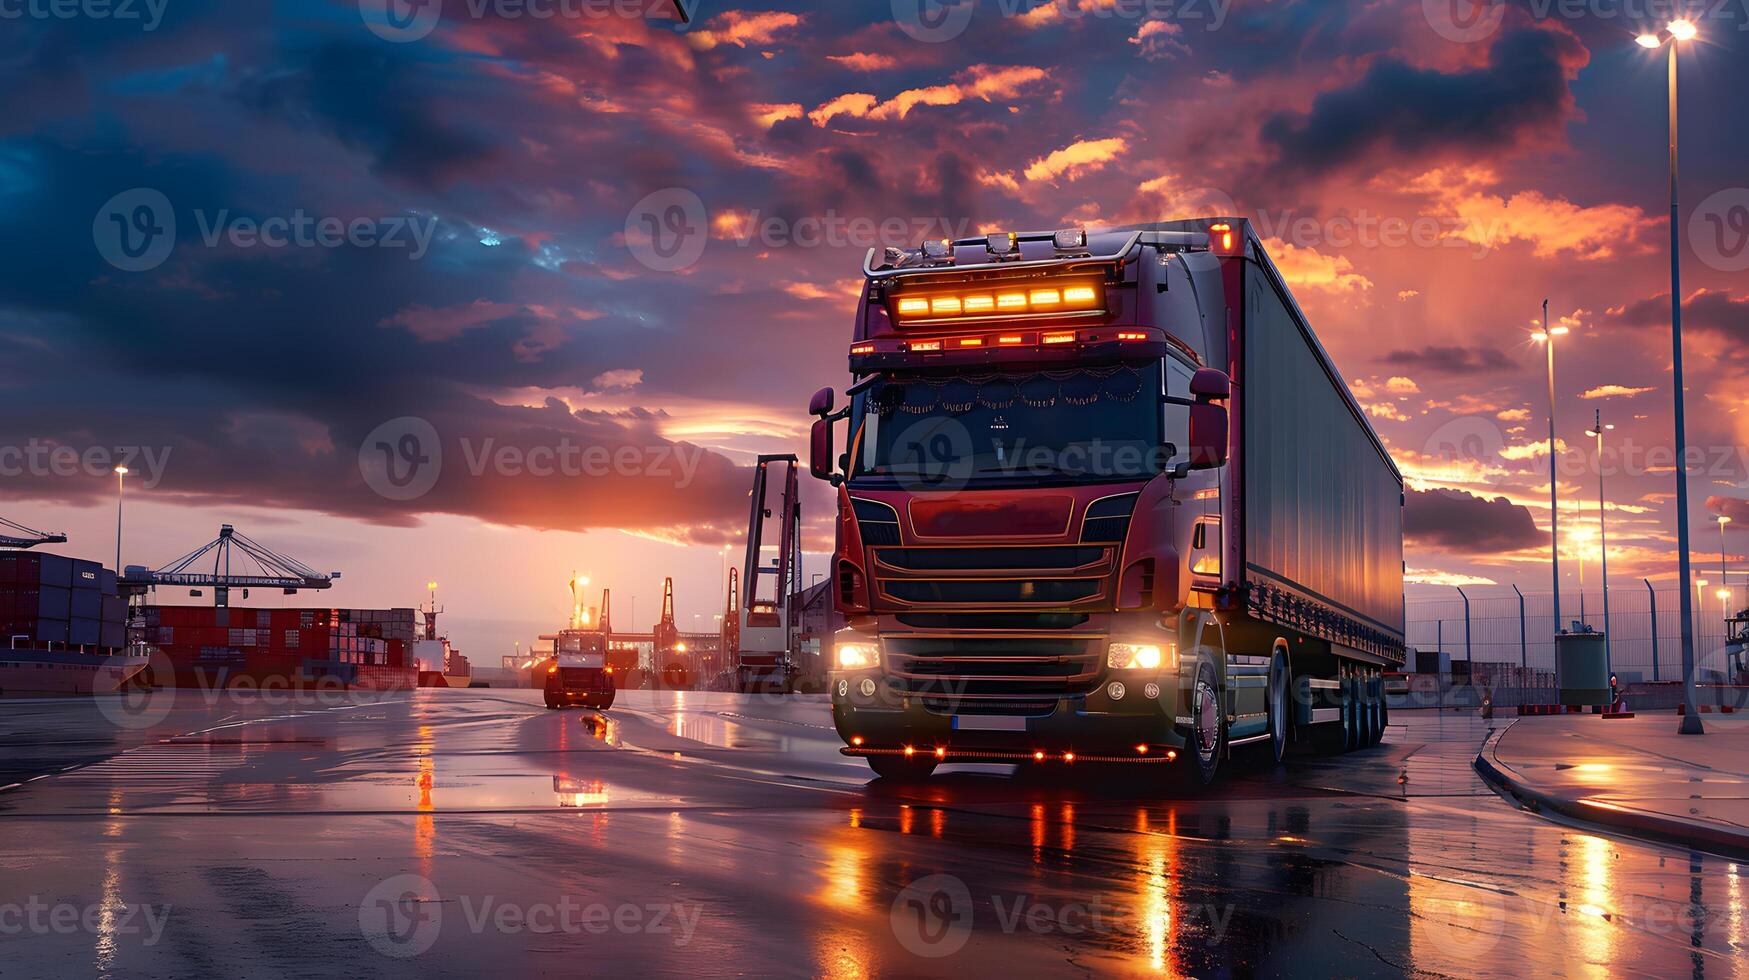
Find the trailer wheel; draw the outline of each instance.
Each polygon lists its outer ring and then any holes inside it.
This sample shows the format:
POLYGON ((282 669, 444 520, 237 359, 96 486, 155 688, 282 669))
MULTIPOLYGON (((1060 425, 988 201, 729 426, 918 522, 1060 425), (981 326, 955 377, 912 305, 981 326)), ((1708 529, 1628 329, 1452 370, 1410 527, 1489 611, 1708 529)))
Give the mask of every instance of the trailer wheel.
POLYGON ((923 761, 899 756, 871 756, 865 757, 868 765, 878 777, 898 781, 915 781, 928 778, 937 766, 933 759, 923 761))
POLYGON ((1351 675, 1345 675, 1342 679, 1340 688, 1343 698, 1340 715, 1341 721, 1341 744, 1340 751, 1347 752, 1356 749, 1360 743, 1358 730, 1359 716, 1359 687, 1351 675))
POLYGON ((1193 786, 1207 786, 1214 781, 1218 773, 1221 753, 1225 748, 1227 727, 1225 713, 1213 665, 1206 659, 1199 664, 1192 692, 1190 711, 1192 722, 1192 735, 1188 746, 1188 770, 1193 786))
POLYGON ((1290 683, 1289 672, 1285 657, 1277 653, 1271 663, 1269 698, 1269 717, 1273 758, 1278 765, 1285 760, 1294 721, 1290 716, 1291 702, 1289 695, 1290 683))

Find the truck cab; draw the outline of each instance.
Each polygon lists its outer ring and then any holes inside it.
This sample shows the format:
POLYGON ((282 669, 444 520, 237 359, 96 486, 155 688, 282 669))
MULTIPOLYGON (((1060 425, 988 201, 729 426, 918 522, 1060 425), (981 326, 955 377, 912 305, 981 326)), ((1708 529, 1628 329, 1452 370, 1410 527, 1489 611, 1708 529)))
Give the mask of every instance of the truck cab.
MULTIPOLYGON (((849 359, 853 380, 842 408, 831 388, 814 395, 810 471, 838 488, 833 598, 849 624, 835 639, 830 684, 835 722, 849 755, 865 758, 878 775, 922 775, 944 762, 1186 764, 1206 783, 1233 742, 1286 737, 1339 716, 1358 733, 1363 712, 1382 730, 1382 710, 1351 682, 1401 658, 1400 566, 1395 615, 1386 597, 1339 629, 1311 632, 1253 600, 1282 585, 1306 603, 1319 594, 1288 576, 1266 584, 1236 528, 1278 484, 1245 484, 1234 426, 1245 403, 1236 380, 1251 319, 1247 275, 1275 275, 1244 219, 1218 218, 1133 229, 1005 234, 870 253, 849 359), (1296 678, 1283 646, 1303 665, 1296 678)), ((1380 494, 1400 508, 1401 480, 1345 387, 1322 381, 1303 407, 1322 421, 1333 404, 1374 453, 1348 481, 1363 489, 1338 505, 1346 512, 1380 494)), ((1306 351, 1322 366, 1329 362, 1305 327, 1306 351)), ((1252 462, 1291 468, 1292 457, 1266 454, 1252 462)), ((1329 533, 1359 538, 1344 520, 1329 533)))
POLYGON ((614 670, 607 662, 607 637, 598 631, 566 630, 552 637, 554 656, 544 673, 543 696, 547 709, 559 709, 576 705, 602 710, 612 707, 615 699, 614 670))

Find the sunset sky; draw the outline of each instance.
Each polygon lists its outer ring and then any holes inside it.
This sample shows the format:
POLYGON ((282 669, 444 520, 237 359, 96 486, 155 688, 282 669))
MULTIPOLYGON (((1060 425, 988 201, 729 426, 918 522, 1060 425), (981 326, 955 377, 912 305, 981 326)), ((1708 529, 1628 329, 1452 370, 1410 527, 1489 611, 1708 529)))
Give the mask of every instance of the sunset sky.
MULTIPOLYGON (((720 612, 720 550, 744 532, 748 462, 756 452, 801 451, 808 394, 844 378, 863 250, 937 236, 1242 213, 1254 220, 1318 332, 1410 482, 1408 561, 1413 581, 1546 588, 1549 514, 1544 353, 1530 338, 1546 296, 1551 319, 1573 327, 1557 346, 1564 549, 1596 559, 1597 477, 1584 431, 1599 408, 1607 421, 1612 576, 1675 576, 1664 62, 1620 3, 1314 2, 967 0, 919 20, 916 1, 697 3, 692 26, 655 16, 524 16, 487 0, 447 0, 433 22, 384 20, 384 0, 160 0, 161 23, 95 18, 0 20, 0 448, 0 516, 72 536, 64 552, 113 561, 115 481, 96 454, 58 468, 47 450, 145 447, 129 483, 123 562, 159 566, 213 536, 222 521, 344 579, 324 603, 412 606, 436 578, 459 642, 481 664, 563 620, 572 568, 614 588, 616 611, 648 626, 666 573, 676 575, 684 628, 720 612), (372 462, 434 435, 443 457, 425 493, 384 483, 372 462), (174 249, 141 257, 116 251, 165 212, 174 215, 174 249), (275 219, 347 234, 271 247, 247 230, 275 219), (539 475, 540 447, 579 462, 572 474, 539 475)), ((1683 271, 1696 557, 1717 562, 1716 512, 1734 513, 1733 556, 1749 548, 1749 171, 1749 133, 1735 114, 1749 83, 1749 6, 1695 6, 1702 37, 1682 48, 1683 271)), ((810 559, 830 548, 825 487, 808 487, 810 559)))

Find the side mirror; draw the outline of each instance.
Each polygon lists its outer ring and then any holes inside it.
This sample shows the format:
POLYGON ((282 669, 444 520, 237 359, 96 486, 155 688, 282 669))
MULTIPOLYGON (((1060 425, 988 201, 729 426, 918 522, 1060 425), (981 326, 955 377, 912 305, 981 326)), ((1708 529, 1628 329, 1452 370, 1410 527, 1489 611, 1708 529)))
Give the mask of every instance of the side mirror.
POLYGON ((833 445, 832 422, 824 416, 815 420, 810 431, 810 441, 809 464, 811 477, 836 483, 836 474, 833 463, 833 445))
POLYGON ((810 415, 818 417, 823 417, 831 414, 835 405, 835 392, 830 386, 820 389, 811 397, 808 410, 810 415))
POLYGON ((1195 402, 1189 407, 1189 462, 1192 469, 1205 469, 1223 466, 1228 461, 1229 445, 1229 414, 1225 407, 1214 402, 1229 399, 1231 383, 1227 375, 1217 369, 1206 368, 1196 371, 1189 386, 1195 402))

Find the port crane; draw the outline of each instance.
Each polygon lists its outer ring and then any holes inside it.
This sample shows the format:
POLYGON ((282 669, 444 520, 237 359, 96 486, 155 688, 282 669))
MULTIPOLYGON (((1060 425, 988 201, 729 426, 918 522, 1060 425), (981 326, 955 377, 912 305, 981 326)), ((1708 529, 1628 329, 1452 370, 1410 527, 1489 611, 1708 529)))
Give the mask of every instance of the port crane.
POLYGON ((42 544, 65 543, 68 539, 64 533, 49 533, 35 530, 0 517, 0 548, 26 549, 42 544))
POLYGON ((139 595, 157 586, 186 587, 196 596, 202 588, 212 588, 215 606, 227 607, 231 588, 241 589, 246 599, 250 588, 279 588, 288 596, 302 590, 328 589, 341 572, 320 573, 293 559, 275 552, 239 532, 231 524, 223 524, 217 538, 155 570, 136 565, 128 566, 118 580, 124 595, 139 595))
POLYGON ((800 614, 796 600, 802 589, 801 513, 798 480, 798 459, 793 453, 757 456, 752 489, 744 574, 738 584, 742 592, 735 648, 728 651, 730 671, 726 680, 731 689, 749 692, 774 689, 787 693, 793 691, 797 676, 801 641, 800 614), (777 553, 769 565, 763 564, 767 526, 775 518, 778 537, 777 553), (781 489, 773 485, 774 471, 782 468, 781 489), (776 507, 769 500, 774 494, 780 497, 776 507))

